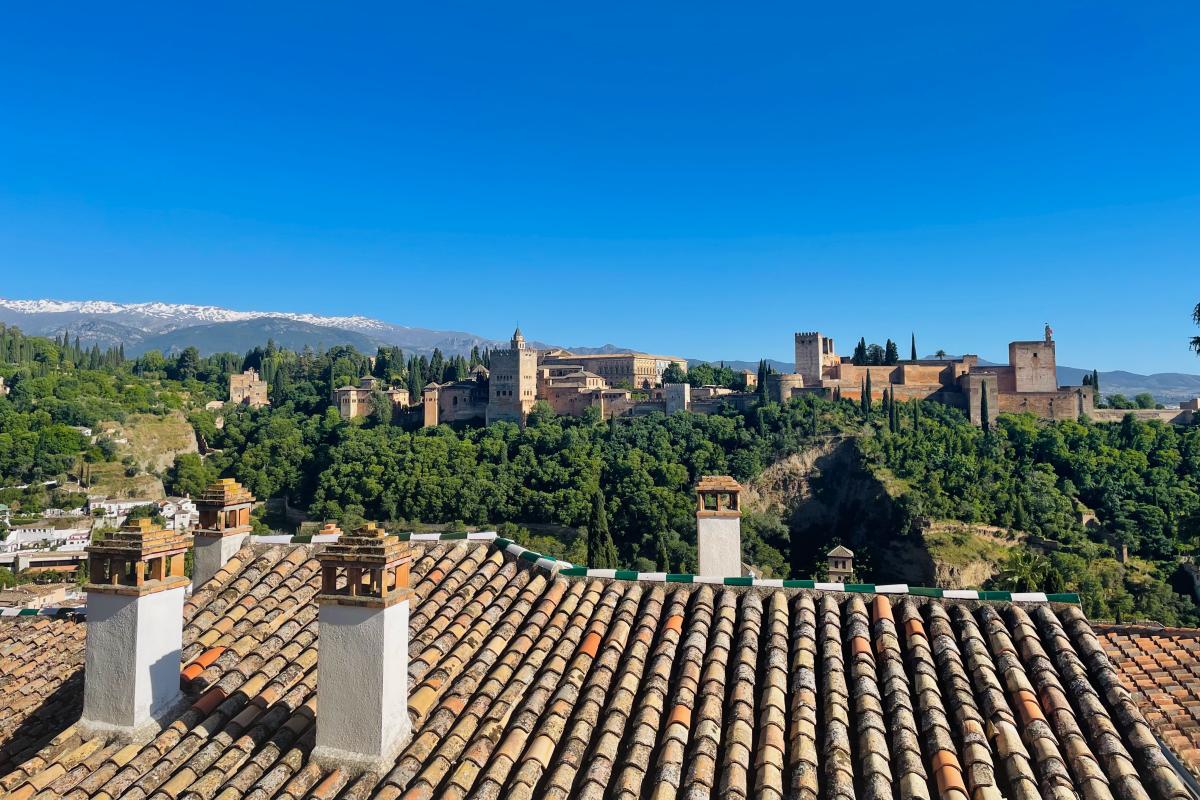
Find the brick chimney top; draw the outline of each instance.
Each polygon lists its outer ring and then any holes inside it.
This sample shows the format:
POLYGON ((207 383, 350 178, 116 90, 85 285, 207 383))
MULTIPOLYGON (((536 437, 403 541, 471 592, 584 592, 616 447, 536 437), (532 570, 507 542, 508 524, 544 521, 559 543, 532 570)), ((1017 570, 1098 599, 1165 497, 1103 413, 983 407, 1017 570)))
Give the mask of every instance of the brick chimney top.
POLYGON ((337 541, 327 546, 318 556, 322 573, 322 587, 318 600, 323 603, 372 607, 387 607, 411 597, 409 586, 409 572, 412 556, 409 546, 372 523, 366 523, 352 534, 342 534, 337 541))
POLYGON ((127 524, 110 537, 87 547, 89 570, 89 582, 85 587, 85 591, 129 595, 142 595, 184 586, 189 582, 184 573, 184 555, 190 545, 189 538, 171 530, 166 530, 146 518, 140 518, 127 524))
POLYGON ((245 503, 252 503, 256 500, 249 491, 234 479, 230 478, 222 478, 208 486, 194 502, 199 506, 223 507, 245 503))
POLYGON ((698 504, 697 509, 697 517, 713 517, 740 516, 739 494, 742 488, 731 476, 702 476, 696 486, 698 504))

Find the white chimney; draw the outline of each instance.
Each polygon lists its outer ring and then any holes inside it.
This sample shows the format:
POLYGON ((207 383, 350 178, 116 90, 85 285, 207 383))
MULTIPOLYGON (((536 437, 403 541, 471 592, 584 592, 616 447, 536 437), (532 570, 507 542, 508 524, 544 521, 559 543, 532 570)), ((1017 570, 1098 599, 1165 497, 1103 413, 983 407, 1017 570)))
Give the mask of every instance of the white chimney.
POLYGON ((369 771, 385 774, 412 736, 408 708, 408 666, 410 601, 409 576, 411 553, 408 546, 369 522, 353 534, 345 534, 318 555, 323 576, 319 602, 318 693, 316 745, 311 756, 322 766, 343 768, 354 773, 369 771))
POLYGON ((730 476, 705 476, 697 483, 697 530, 698 574, 707 576, 738 577, 742 574, 740 523, 741 514, 739 496, 742 487, 730 476))
POLYGON ((251 532, 250 513, 255 497, 234 479, 224 478, 210 485, 196 501, 200 526, 194 536, 195 549, 193 571, 193 585, 198 588, 208 582, 244 544, 251 532))
POLYGON ((87 621, 84 704, 80 727, 86 736, 113 736, 128 741, 146 741, 161 729, 163 719, 169 717, 184 700, 180 688, 183 601, 188 581, 184 574, 184 557, 189 540, 175 531, 164 530, 142 517, 108 538, 88 547, 87 621))

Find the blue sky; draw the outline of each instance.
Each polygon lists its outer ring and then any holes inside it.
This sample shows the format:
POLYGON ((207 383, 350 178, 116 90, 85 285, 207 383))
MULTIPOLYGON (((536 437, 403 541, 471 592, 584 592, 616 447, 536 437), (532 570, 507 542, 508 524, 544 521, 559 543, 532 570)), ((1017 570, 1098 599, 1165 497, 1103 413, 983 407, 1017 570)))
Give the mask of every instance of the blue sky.
POLYGON ((1194 3, 953 3, 909 5, 781 4, 237 4, 8 7, 0 28, 0 296, 210 303, 238 307, 372 315, 405 324, 506 336, 517 319, 530 337, 565 344, 618 344, 697 357, 790 359, 792 331, 820 328, 848 352, 856 338, 906 340, 915 329, 921 350, 973 351, 999 360, 1009 339, 1038 337, 1046 320, 1056 329, 1060 363, 1103 369, 1200 372, 1189 350, 1200 238, 1200 6, 1194 3))

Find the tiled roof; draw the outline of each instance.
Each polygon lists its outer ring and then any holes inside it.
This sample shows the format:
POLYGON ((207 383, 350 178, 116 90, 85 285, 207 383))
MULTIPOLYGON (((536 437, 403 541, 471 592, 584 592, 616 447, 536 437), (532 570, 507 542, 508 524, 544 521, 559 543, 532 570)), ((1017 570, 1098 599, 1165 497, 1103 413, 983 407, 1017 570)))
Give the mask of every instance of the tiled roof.
POLYGON ((75 622, 43 616, 0 617, 0 776, 32 756, 54 736, 76 720, 82 710, 82 674, 79 668, 83 661, 84 643, 84 626, 75 622))
POLYGON ((195 703, 150 744, 125 746, 99 739, 87 740, 67 726, 35 758, 0 770, 0 789, 21 800, 35 797, 218 800, 285 798, 479 798, 800 798, 941 798, 945 800, 1186 798, 1186 794, 1078 607, 1046 604, 1023 605, 774 588, 563 577, 495 546, 466 541, 414 543, 409 709, 415 735, 386 775, 326 771, 310 759, 317 715, 317 563, 307 546, 245 548, 185 605, 183 679, 195 703))
POLYGON ((1193 774, 1200 776, 1200 629, 1151 627, 1134 625, 1097 625, 1096 629, 1107 652, 1138 706, 1158 735, 1193 774))

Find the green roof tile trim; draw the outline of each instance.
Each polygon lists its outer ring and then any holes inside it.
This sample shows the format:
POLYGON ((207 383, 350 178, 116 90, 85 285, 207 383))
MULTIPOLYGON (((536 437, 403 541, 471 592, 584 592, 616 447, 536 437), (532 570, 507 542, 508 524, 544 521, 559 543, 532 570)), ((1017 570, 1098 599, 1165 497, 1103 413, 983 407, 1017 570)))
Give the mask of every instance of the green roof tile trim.
MULTIPOLYGON (((879 584, 869 583, 847 584, 824 582, 807 579, 768 579, 745 576, 737 577, 702 576, 689 573, 647 573, 631 570, 600 569, 577 565, 532 551, 507 538, 497 536, 494 532, 451 532, 447 533, 395 533, 399 541, 416 542, 464 541, 485 542, 526 562, 566 577, 693 584, 700 583, 730 586, 794 589, 810 589, 851 593, 896 594, 935 598, 1027 603, 1044 602, 1079 604, 1079 595, 1075 593, 1057 593, 962 590, 909 586, 905 584, 879 584)), ((290 542, 291 536, 258 536, 255 541, 263 543, 290 542)))

